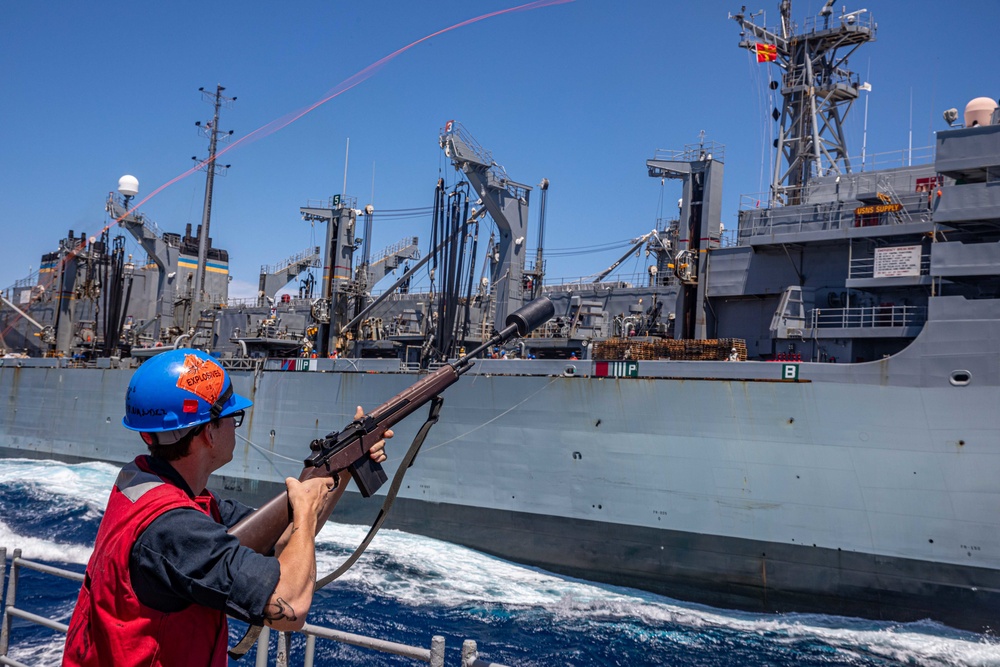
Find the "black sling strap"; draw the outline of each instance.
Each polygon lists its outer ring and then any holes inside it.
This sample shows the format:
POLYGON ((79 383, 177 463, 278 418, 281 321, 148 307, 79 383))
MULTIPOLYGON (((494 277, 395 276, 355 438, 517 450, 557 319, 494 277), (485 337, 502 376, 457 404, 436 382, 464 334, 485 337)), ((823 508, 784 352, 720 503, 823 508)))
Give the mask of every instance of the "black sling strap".
MULTIPOLYGON (((314 590, 318 590, 344 574, 362 555, 384 523, 399 491, 406 471, 411 467, 431 427, 437 423, 443 400, 442 396, 435 396, 431 401, 428 417, 414 438, 406 454, 400 462, 379 514, 363 540, 347 560, 331 573, 317 580, 314 590)), ((250 625, 239 643, 229 651, 229 656, 237 660, 243 657, 258 639, 263 626, 250 625)))

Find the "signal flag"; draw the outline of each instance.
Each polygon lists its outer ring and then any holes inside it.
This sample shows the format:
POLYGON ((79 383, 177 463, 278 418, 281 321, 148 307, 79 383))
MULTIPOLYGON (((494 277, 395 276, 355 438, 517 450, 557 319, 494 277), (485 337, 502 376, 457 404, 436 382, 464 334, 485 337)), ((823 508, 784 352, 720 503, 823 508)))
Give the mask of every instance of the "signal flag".
POLYGON ((772 44, 755 43, 755 50, 758 63, 776 61, 777 55, 776 45, 772 44))

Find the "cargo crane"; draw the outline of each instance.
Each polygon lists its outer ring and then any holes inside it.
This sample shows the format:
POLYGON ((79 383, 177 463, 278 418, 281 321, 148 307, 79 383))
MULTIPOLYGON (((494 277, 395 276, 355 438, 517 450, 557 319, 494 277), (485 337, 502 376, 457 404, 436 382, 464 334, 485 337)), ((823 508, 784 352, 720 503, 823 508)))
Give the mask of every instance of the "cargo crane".
POLYGON ((721 233, 721 197, 724 166, 724 145, 702 140, 697 144, 690 144, 680 151, 657 151, 655 157, 647 161, 648 175, 653 178, 680 180, 683 184, 673 269, 681 285, 675 309, 676 321, 681 324, 675 328, 675 337, 682 339, 706 339, 708 331, 705 308, 708 249, 718 246, 721 233))
POLYGON ((521 307, 526 297, 524 288, 526 235, 528 223, 528 206, 531 187, 510 180, 503 167, 496 163, 491 154, 475 141, 459 122, 451 120, 446 124, 440 136, 440 145, 456 169, 461 171, 498 227, 499 237, 493 249, 495 259, 490 280, 492 291, 493 314, 492 321, 498 330, 502 328, 508 314, 521 307))

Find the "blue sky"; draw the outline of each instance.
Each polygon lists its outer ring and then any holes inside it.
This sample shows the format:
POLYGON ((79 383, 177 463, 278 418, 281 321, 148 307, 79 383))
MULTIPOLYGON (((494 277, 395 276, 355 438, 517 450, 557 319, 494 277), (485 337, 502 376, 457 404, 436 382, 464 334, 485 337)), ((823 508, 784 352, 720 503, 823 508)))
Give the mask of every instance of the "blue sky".
MULTIPOLYGON (((429 207, 436 179, 458 180, 437 144, 444 122, 456 118, 503 165, 513 180, 535 186, 543 177, 550 180, 546 223, 549 277, 593 275, 619 257, 621 244, 652 229, 679 196, 679 185, 648 178, 644 163, 658 149, 678 149, 704 138, 726 145, 723 224, 734 229, 739 196, 766 189, 771 168, 768 69, 737 47, 739 26, 727 17, 742 1, 578 1, 499 16, 433 38, 396 57, 364 82, 275 133, 237 147, 220 160, 233 166, 216 184, 211 231, 216 245, 230 250, 233 297, 253 295, 260 269, 315 244, 325 233, 300 220, 299 207, 343 191, 346 142, 351 141, 346 193, 381 210, 429 207)), ((124 173, 138 177, 142 196, 186 171, 208 148, 194 124, 212 117, 197 88, 222 84, 236 101, 219 123, 237 139, 291 112, 306 108, 360 70, 417 39, 472 17, 521 4, 504 0, 323 2, 83 2, 56 1, 0 3, 0 226, 0 289, 24 278, 69 230, 94 234, 108 222, 103 201, 124 173)), ((878 24, 877 40, 854 55, 849 66, 872 84, 868 110, 867 153, 907 150, 931 145, 943 111, 979 96, 1000 96, 1000 72, 993 62, 1000 1, 866 0, 845 9, 868 9, 878 24)), ((148 201, 142 210, 164 230, 180 232, 200 223, 205 175, 198 171, 148 201)), ((426 251, 430 219, 375 220, 374 250, 416 234, 426 251)), ((861 155, 864 102, 854 106, 847 128, 852 155, 861 155)), ((747 12, 765 9, 767 26, 778 23, 777 0, 749 1, 747 12)), ((816 14, 823 2, 795 0, 792 12, 797 23, 816 14)), ((537 188, 532 199, 531 222, 537 221, 537 188)), ((623 272, 643 269, 630 259, 623 272)))

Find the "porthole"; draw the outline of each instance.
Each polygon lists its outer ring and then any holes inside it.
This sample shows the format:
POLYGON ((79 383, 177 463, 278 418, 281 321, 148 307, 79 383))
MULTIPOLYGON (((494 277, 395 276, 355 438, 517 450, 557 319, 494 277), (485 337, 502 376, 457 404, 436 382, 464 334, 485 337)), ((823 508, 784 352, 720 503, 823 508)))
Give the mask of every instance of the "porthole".
POLYGON ((967 370, 956 370, 951 373, 949 380, 953 386, 967 386, 971 381, 971 373, 967 370))

